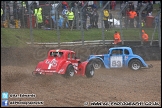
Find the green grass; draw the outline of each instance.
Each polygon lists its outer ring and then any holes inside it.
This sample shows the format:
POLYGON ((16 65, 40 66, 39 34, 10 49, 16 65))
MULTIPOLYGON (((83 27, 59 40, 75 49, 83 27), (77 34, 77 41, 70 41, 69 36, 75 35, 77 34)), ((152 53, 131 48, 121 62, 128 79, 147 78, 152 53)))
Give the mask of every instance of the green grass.
MULTIPOLYGON (((31 36, 30 33, 30 29, 21 29, 5 28, 1 28, 1 41, 2 46, 7 47, 14 46, 19 47, 23 47, 27 45, 26 42, 31 42, 32 38, 33 40, 33 42, 43 42, 41 43, 48 42, 58 42, 58 34, 59 32, 60 36, 60 42, 68 42, 82 40, 82 32, 79 30, 74 30, 72 31, 68 29, 61 29, 58 33, 57 31, 55 30, 47 30, 37 29, 33 29, 32 34, 31 36)), ((84 39, 85 41, 92 40, 102 40, 102 29, 89 29, 88 31, 84 31, 84 39)), ((137 28, 133 28, 131 29, 122 29, 123 31, 123 36, 124 40, 140 40, 139 35, 139 29, 137 28)), ((114 29, 109 30, 111 31, 104 31, 105 40, 113 40, 113 35, 116 30, 120 32, 120 29, 118 28, 114 29)), ((149 36, 150 40, 151 39, 154 28, 146 28, 144 29, 149 36)), ((156 31, 154 36, 154 40, 158 40, 158 32, 156 31)))

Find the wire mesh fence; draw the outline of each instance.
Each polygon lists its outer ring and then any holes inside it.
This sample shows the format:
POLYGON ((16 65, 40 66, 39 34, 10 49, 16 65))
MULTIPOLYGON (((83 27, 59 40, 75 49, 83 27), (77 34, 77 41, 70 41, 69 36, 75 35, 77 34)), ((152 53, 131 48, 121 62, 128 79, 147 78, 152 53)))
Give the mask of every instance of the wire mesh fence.
POLYGON ((13 34, 17 35, 21 34, 28 38, 28 42, 31 42, 33 45, 35 42, 44 43, 53 42, 58 43, 58 46, 62 46, 62 42, 78 41, 81 42, 84 47, 85 41, 96 41, 97 44, 98 40, 105 46, 109 40, 113 42, 114 38, 114 32, 119 30, 123 45, 127 41, 139 41, 143 45, 142 36, 142 29, 149 35, 149 41, 151 46, 153 41, 158 41, 161 48, 161 9, 158 11, 151 11, 155 14, 148 16, 147 9, 149 4, 140 5, 142 6, 139 10, 136 6, 136 10, 137 16, 133 20, 129 18, 128 13, 130 10, 130 2, 126 3, 116 3, 116 9, 112 9, 113 6, 111 0, 104 3, 97 2, 96 5, 91 5, 89 0, 83 3, 77 4, 70 1, 66 4, 61 1, 48 1, 43 4, 36 5, 37 2, 31 2, 24 6, 23 2, 13 2, 1 1, 1 13, 3 8, 3 14, 1 14, 1 23, 1 27, 8 29, 8 33, 13 31, 10 29, 18 29, 13 34), (73 21, 69 20, 67 16, 63 14, 63 11, 72 11, 74 16, 73 21), (109 13, 109 16, 106 23, 103 18, 105 9, 107 9, 109 13), (41 14, 39 15, 34 11, 39 10, 41 7, 41 14))

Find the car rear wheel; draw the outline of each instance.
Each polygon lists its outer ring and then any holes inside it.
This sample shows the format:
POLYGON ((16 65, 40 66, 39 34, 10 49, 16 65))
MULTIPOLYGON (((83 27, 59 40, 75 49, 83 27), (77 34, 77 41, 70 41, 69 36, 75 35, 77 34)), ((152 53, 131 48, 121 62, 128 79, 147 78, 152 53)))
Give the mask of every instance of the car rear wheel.
POLYGON ((66 74, 65 72, 64 77, 69 78, 69 77, 73 77, 75 73, 74 68, 71 64, 69 65, 68 66, 66 70, 66 74))
POLYGON ((88 63, 86 67, 86 73, 85 71, 86 77, 90 78, 94 76, 94 68, 92 64, 88 63))
POLYGON ((129 68, 136 71, 140 69, 141 69, 141 62, 138 60, 132 60, 129 64, 129 68))

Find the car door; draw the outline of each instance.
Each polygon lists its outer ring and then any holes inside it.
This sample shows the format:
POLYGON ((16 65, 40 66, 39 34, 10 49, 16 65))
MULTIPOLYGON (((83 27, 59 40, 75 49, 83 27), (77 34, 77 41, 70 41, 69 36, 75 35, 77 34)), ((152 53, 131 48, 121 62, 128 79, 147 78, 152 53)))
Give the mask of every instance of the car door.
POLYGON ((123 56, 123 49, 113 49, 110 55, 110 68, 119 68, 123 67, 123 59, 124 61, 123 56))
POLYGON ((78 62, 75 57, 76 57, 75 53, 74 52, 70 52, 68 57, 72 64, 76 73, 77 73, 78 67, 78 62))
POLYGON ((124 49, 123 58, 124 58, 123 61, 123 66, 127 67, 128 63, 127 65, 129 56, 129 50, 128 49, 124 49))

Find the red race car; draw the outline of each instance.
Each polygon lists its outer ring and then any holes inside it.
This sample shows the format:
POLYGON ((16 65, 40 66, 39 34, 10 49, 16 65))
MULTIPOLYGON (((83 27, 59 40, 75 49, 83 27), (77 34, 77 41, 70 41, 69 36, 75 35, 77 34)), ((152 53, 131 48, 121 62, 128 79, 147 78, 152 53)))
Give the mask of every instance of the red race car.
POLYGON ((87 61, 81 62, 80 59, 76 58, 76 53, 74 51, 68 50, 49 50, 47 58, 43 61, 39 62, 35 69, 35 71, 31 72, 35 75, 52 75, 56 73, 59 74, 61 74, 67 78, 68 77, 73 77, 75 75, 79 75, 83 76, 85 75, 89 78, 94 76, 94 68, 92 64, 89 64, 91 63, 87 61))

